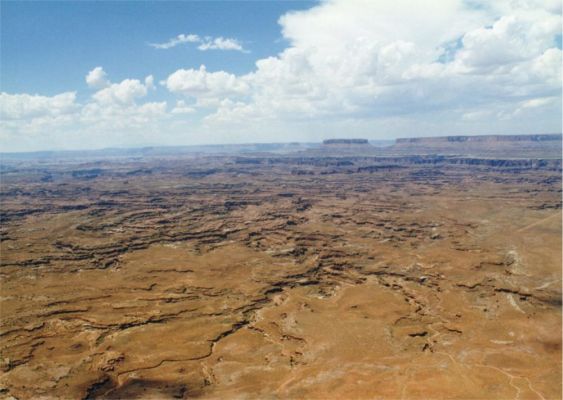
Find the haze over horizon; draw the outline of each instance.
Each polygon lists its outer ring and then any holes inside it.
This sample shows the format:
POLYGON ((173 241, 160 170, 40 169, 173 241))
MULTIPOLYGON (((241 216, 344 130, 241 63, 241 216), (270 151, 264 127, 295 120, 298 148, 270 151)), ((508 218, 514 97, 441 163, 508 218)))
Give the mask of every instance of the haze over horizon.
POLYGON ((23 151, 237 143, 318 142, 331 137, 383 139, 402 137, 483 134, 561 133, 561 3, 557 1, 421 1, 413 5, 407 0, 388 2, 332 0, 328 1, 260 2, 2 2, 1 37, 0 148, 4 151, 23 151))

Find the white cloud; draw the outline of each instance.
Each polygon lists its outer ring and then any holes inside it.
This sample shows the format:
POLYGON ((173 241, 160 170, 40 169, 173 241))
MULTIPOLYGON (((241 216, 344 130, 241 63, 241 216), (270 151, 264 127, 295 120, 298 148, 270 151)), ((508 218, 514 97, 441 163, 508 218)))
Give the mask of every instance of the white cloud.
POLYGON ((171 93, 181 94, 197 98, 210 99, 221 97, 236 96, 243 95, 248 92, 249 88, 245 81, 232 74, 227 73, 223 71, 213 72, 208 72, 203 64, 199 69, 182 69, 178 70, 169 76, 163 83, 171 93))
MULTIPOLYGON (((106 132, 127 132, 131 135, 143 132, 147 135, 168 135, 170 142, 182 141, 186 133, 205 133, 200 140, 246 141, 319 140, 328 135, 381 137, 444 134, 554 132, 561 130, 561 93, 562 51, 554 44, 561 25, 561 3, 556 0, 500 0, 492 2, 483 0, 395 0, 391 2, 364 0, 325 0, 308 9, 285 14, 279 21, 287 47, 278 54, 256 60, 254 70, 244 75, 235 75, 227 69, 209 71, 203 64, 199 69, 179 68, 161 82, 173 99, 170 107, 151 98, 154 82, 154 76, 111 83, 102 67, 95 67, 85 78, 89 86, 98 90, 82 105, 76 103, 76 95, 73 91, 50 97, 30 94, 0 94, 2 127, 17 136, 22 132, 77 132, 83 135, 106 132)), ((234 39, 221 37, 204 37, 193 35, 180 35, 153 48, 167 49, 189 42, 203 51, 215 49, 244 51, 242 44, 234 39)), ((136 144, 135 136, 130 136, 130 144, 136 144)))
POLYGON ((529 70, 525 72, 530 75, 531 79, 533 79, 537 82, 542 82, 552 87, 560 87, 562 76, 562 51, 557 48, 549 48, 542 54, 531 61, 529 70))
POLYGON ((197 48, 202 51, 213 50, 232 50, 244 52, 249 52, 244 49, 241 43, 237 39, 229 38, 218 37, 216 38, 207 40, 202 42, 197 48))
POLYGON ((102 67, 96 67, 87 74, 86 81, 90 87, 100 89, 92 97, 96 102, 107 105, 132 105, 138 99, 146 96, 149 90, 154 90, 155 88, 153 75, 150 75, 145 78, 144 83, 136 79, 126 79, 119 83, 111 83, 102 67))
POLYGON ((154 79, 153 75, 150 75, 145 78, 145 87, 148 89, 152 89, 152 90, 156 89, 154 83, 154 79))
POLYGON ((77 109, 76 98, 76 92, 66 92, 53 96, 47 96, 23 94, 16 94, 0 93, 0 115, 2 119, 11 120, 33 119, 43 117, 55 117, 71 113, 77 109))
POLYGON ((101 89, 106 87, 109 85, 109 81, 107 79, 107 75, 101 66, 96 67, 88 73, 85 79, 89 87, 97 89, 101 89))
POLYGON ((214 50, 238 51, 241 52, 248 53, 239 40, 232 38, 225 38, 221 36, 215 38, 210 36, 201 37, 196 34, 181 34, 163 43, 150 43, 149 45, 157 49, 169 49, 182 44, 191 43, 198 43, 197 49, 201 51, 214 50))
POLYGON ((146 124, 156 119, 164 118, 166 115, 166 102, 148 102, 141 105, 130 105, 126 107, 109 107, 103 104, 93 102, 88 104, 81 110, 80 117, 81 123, 88 124, 93 124, 89 127, 108 129, 121 129, 137 127, 142 127, 146 124))
POLYGON ((86 104, 81 110, 80 117, 81 122, 100 129, 122 129, 139 128, 153 121, 160 120, 167 117, 167 106, 166 102, 146 102, 142 104, 138 104, 139 100, 146 97, 150 91, 155 89, 153 74, 144 78, 144 83, 137 79, 126 79, 118 83, 108 83, 107 87, 98 91, 92 95, 92 101, 86 104))
POLYGON ((188 106, 184 100, 177 100, 176 105, 171 111, 172 114, 188 114, 193 113, 197 110, 194 107, 188 106))
POLYGON ((557 99, 553 97, 546 97, 544 98, 536 98, 528 100, 523 102, 522 107, 525 108, 535 108, 540 107, 553 102, 557 99))
POLYGON ((519 17, 512 15, 502 17, 489 28, 483 27, 470 31, 463 36, 463 47, 457 55, 455 62, 463 72, 487 73, 493 71, 497 68, 503 68, 503 73, 509 67, 517 63, 526 61, 534 58, 553 45, 554 37, 560 29, 560 16, 548 14, 542 16, 539 20, 531 16, 519 17))
POLYGON ((549 107, 557 104, 558 97, 553 96, 552 97, 548 97, 534 98, 520 102, 517 108, 513 111, 512 116, 516 116, 520 114, 532 111, 532 112, 536 109, 549 108, 549 107))
POLYGON ((0 93, 0 124, 2 140, 12 141, 11 147, 20 150, 17 146, 22 144, 33 150, 45 140, 49 140, 51 149, 56 142, 61 149, 71 145, 76 148, 82 148, 86 145, 104 139, 110 144, 122 137, 148 131, 157 132, 169 116, 166 102, 146 102, 138 105, 137 101, 147 95, 149 90, 155 88, 153 75, 146 76, 144 83, 136 79, 126 79, 119 83, 111 84, 100 66, 89 73, 90 82, 105 82, 105 87, 94 93, 89 101, 82 104, 76 103, 76 92, 67 92, 52 96, 0 93))
POLYGON ((106 88, 99 91, 92 96, 99 103, 107 105, 112 105, 116 104, 121 105, 130 105, 134 103, 136 99, 144 97, 147 95, 148 86, 135 79, 126 79, 119 83, 112 84, 106 88))
POLYGON ((494 113, 490 110, 483 110, 479 111, 475 111, 467 112, 462 115, 462 119, 468 121, 481 120, 489 118, 494 113))
POLYGON ((375 121, 382 118, 410 115, 419 119, 431 118, 439 112, 449 111, 461 121, 470 121, 492 106, 505 110, 504 115, 510 115, 528 99, 556 96, 560 103, 561 65, 561 51, 554 47, 554 39, 561 25, 561 16, 539 2, 529 1, 473 4, 460 0, 375 2, 367 0, 333 0, 324 2, 310 9, 286 14, 280 19, 283 35, 291 45, 278 55, 256 61, 256 71, 243 76, 232 77, 233 81, 243 82, 247 86, 246 97, 225 93, 216 99, 217 111, 206 118, 207 123, 227 124, 231 123, 269 120, 276 121, 359 118, 375 121), (446 50, 451 53, 444 62, 438 61, 446 50), (221 103, 221 98, 233 100, 221 103))
POLYGON ((188 43, 200 43, 201 41, 200 36, 193 34, 180 34, 175 37, 168 40, 167 42, 158 44, 159 43, 150 43, 149 45, 157 49, 167 49, 175 47, 181 44, 188 43))

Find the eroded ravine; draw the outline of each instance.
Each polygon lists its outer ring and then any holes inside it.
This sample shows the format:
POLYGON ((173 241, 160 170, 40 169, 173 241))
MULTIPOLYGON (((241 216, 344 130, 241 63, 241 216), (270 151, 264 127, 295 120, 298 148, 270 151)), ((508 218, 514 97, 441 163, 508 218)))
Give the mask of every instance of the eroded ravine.
MULTIPOLYGON (((560 398, 561 377, 561 242, 560 181, 549 178, 561 172, 526 168, 517 174, 495 167, 464 165, 443 167, 405 164, 401 168, 363 169, 362 160, 340 165, 298 165, 313 173, 301 175, 279 163, 236 164, 236 173, 229 170, 227 161, 210 176, 187 174, 181 165, 151 174, 113 175, 111 171, 84 184, 73 179, 23 186, 9 181, 3 191, 5 223, 2 228, 2 391, 5 396, 67 398, 214 398, 275 396, 285 398, 560 398)), ((213 165, 218 160, 199 160, 213 165)))

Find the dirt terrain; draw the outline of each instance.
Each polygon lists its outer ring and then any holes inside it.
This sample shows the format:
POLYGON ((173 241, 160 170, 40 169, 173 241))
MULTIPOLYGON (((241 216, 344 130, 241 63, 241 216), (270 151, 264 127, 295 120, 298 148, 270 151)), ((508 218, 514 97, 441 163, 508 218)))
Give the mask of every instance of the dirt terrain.
POLYGON ((5 398, 68 398, 351 399, 561 399, 561 160, 429 156, 335 157, 316 152, 297 155, 226 155, 112 159, 87 163, 75 161, 10 162, 2 167, 0 391, 5 398))

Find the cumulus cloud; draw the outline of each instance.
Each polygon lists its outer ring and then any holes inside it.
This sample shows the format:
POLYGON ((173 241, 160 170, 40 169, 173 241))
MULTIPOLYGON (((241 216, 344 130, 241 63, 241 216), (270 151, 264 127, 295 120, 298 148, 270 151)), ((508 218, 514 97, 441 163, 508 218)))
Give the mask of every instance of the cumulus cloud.
POLYGON ((52 96, 0 93, 0 140, 5 151, 16 150, 23 151, 38 150, 42 147, 34 147, 41 144, 46 135, 63 132, 68 127, 73 125, 76 120, 76 116, 80 111, 80 105, 76 101, 76 92, 66 92, 52 96))
POLYGON ((126 79, 118 83, 108 83, 108 86, 96 92, 92 95, 92 100, 83 107, 80 114, 80 122, 91 125, 100 129, 126 129, 142 127, 152 121, 159 120, 166 117, 167 113, 167 106, 166 102, 146 102, 139 105, 138 101, 146 97, 150 90, 155 90, 154 79, 153 75, 149 75, 144 80, 144 84, 141 80, 135 79, 126 79))
POLYGON ((203 67, 198 70, 179 70, 168 77, 166 86, 173 93, 198 97, 199 104, 203 102, 201 93, 213 98, 217 109, 205 121, 226 124, 241 121, 318 119, 357 118, 376 120, 382 118, 412 116, 427 119, 440 112, 452 112, 461 121, 487 115, 483 109, 504 107, 506 116, 530 99, 554 96, 560 104, 561 52, 553 43, 561 25, 561 16, 554 4, 548 7, 541 1, 510 1, 488 2, 455 0, 441 1, 436 0, 377 2, 366 0, 333 0, 323 2, 311 9, 288 13, 280 18, 281 32, 290 45, 276 56, 257 60, 255 71, 238 77, 223 70, 211 74, 227 77, 229 84, 211 85, 203 83, 209 74, 203 67), (245 90, 224 90, 225 87, 239 87, 245 90))
POLYGON ((95 89, 100 89, 108 86, 109 82, 107 79, 107 75, 105 71, 99 66, 88 72, 85 79, 88 86, 95 89))
POLYGON ((236 51, 248 53, 239 40, 232 38, 225 38, 221 36, 215 38, 210 36, 201 37, 196 34, 181 34, 163 43, 149 43, 149 46, 159 49, 169 49, 182 44, 191 43, 198 43, 197 49, 201 51, 214 50, 219 50, 236 51))
POLYGON ((189 96, 197 98, 216 98, 243 95, 248 92, 249 88, 248 84, 242 79, 238 78, 233 74, 222 71, 212 72, 208 72, 205 66, 201 65, 199 69, 182 69, 178 70, 169 76, 163 83, 170 92, 189 96))
POLYGON ((455 63, 465 72, 474 72, 481 73, 490 72, 499 67, 509 67, 517 63, 526 61, 539 56, 546 49, 551 48, 555 35, 560 31, 560 16, 548 14, 538 20, 532 16, 519 17, 514 15, 503 16, 490 27, 483 27, 467 32, 462 39, 463 47, 456 56, 455 63))
POLYGON ((132 79, 126 79, 119 83, 112 84, 108 87, 99 91, 92 96, 98 102, 104 104, 113 104, 130 105, 138 98, 146 96, 147 92, 147 87, 138 80, 132 79))
MULTIPOLYGON (((155 89, 153 76, 149 75, 144 79, 144 83, 136 79, 126 79, 118 83, 110 83, 102 67, 97 67, 88 73, 85 80, 93 88, 99 88, 84 104, 76 103, 76 92, 67 92, 52 96, 0 93, 0 126, 4 138, 30 135, 51 138, 57 137, 63 148, 69 143, 74 143, 77 148, 89 142, 89 138, 101 138, 103 134, 110 143, 116 139, 106 136, 112 133, 119 136, 125 133, 143 132, 147 130, 158 131, 161 123, 167 119, 169 115, 166 102, 147 102, 139 104, 139 100, 147 96, 148 92, 155 89), (61 139, 64 136, 68 137, 66 141, 61 139)), ((23 141, 28 147, 36 144, 23 141)))
POLYGON ((134 104, 136 100, 146 96, 149 90, 155 89, 154 82, 154 78, 151 74, 145 78, 144 83, 136 79, 126 79, 118 83, 111 83, 107 78, 106 74, 101 67, 97 67, 89 73, 86 78, 91 87, 100 87, 99 83, 102 79, 104 84, 100 90, 95 93, 92 97, 96 102, 106 105, 118 105, 125 106, 134 104))
MULTIPOLYGON (((72 126, 73 132, 147 130, 168 132, 167 128, 176 126, 179 140, 185 132, 206 132, 207 137, 238 134, 243 140, 320 139, 327 135, 374 135, 376 131, 383 137, 395 136, 482 133, 519 133, 561 130, 561 88, 562 52, 556 40, 561 28, 561 3, 556 0, 421 0, 417 1, 328 0, 315 3, 310 9, 287 13, 278 20, 287 47, 277 54, 257 60, 251 73, 237 75, 228 70, 180 67, 166 77, 158 77, 172 99, 172 104, 152 101, 150 97, 155 88, 154 76, 111 83, 102 67, 96 67, 86 75, 86 82, 95 92, 82 104, 77 104, 74 91, 52 96, 26 94, 0 94, 3 126, 15 133, 26 131, 55 131, 61 127, 72 126)), ((191 43, 202 51, 219 50, 246 51, 236 39, 183 34, 164 42, 151 45, 158 49, 167 49, 191 43)))
POLYGON ((13 120, 32 119, 44 117, 55 117, 71 113, 77 109, 76 98, 76 92, 67 92, 52 96, 47 96, 23 94, 9 94, 4 92, 0 94, 0 115, 2 119, 9 120, 13 120))

